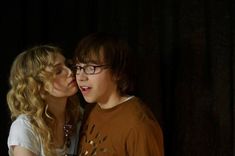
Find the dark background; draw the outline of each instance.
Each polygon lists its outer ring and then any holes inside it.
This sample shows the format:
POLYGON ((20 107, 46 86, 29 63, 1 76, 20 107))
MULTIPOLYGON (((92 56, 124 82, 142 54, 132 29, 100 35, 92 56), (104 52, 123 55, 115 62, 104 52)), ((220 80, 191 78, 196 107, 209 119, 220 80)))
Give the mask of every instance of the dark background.
POLYGON ((7 156, 7 139, 10 122, 10 117, 6 102, 6 95, 8 88, 8 79, 10 67, 16 55, 27 48, 36 44, 49 43, 57 44, 66 51, 66 56, 71 57, 77 42, 87 34, 98 31, 114 32, 126 38, 133 48, 138 60, 138 70, 136 94, 149 104, 159 121, 164 133, 166 156, 230 156, 235 155, 235 142, 234 129, 235 109, 234 105, 235 93, 235 57, 234 53, 235 43, 235 2, 231 0, 106 0, 102 1, 96 0, 72 0, 68 1, 52 0, 19 0, 15 1, 9 0, 0 5, 0 60, 0 88, 1 109, 0 118, 0 155, 7 156))

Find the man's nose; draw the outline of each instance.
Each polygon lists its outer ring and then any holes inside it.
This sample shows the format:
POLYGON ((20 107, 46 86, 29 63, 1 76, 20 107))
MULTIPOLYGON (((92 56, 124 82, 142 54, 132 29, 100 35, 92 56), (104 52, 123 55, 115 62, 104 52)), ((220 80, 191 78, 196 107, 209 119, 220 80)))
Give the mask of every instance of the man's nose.
POLYGON ((76 74, 76 76, 77 80, 82 81, 86 81, 88 79, 87 75, 84 71, 83 69, 78 73, 80 74, 76 74))

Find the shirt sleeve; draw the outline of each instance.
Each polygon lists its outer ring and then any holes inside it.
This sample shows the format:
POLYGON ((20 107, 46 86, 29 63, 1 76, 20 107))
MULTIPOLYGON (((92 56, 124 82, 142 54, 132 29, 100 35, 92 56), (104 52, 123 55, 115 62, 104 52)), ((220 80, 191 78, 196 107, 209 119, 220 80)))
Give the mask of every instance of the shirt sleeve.
POLYGON ((14 121, 11 126, 8 138, 8 142, 9 154, 12 155, 13 146, 20 146, 25 148, 29 150, 37 155, 39 155, 40 151, 40 142, 38 136, 34 133, 32 129, 29 121, 22 119, 18 119, 14 121))
POLYGON ((128 154, 130 156, 164 156, 163 143, 163 136, 162 131, 159 125, 154 121, 150 120, 148 121, 144 121, 140 122, 133 128, 131 130, 128 136, 126 145, 128 154))

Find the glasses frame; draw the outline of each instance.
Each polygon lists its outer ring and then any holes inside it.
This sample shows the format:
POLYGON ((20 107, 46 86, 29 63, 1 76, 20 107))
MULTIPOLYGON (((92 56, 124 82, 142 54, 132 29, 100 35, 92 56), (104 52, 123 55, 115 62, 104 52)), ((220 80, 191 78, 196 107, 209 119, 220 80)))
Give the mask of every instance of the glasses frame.
POLYGON ((80 75, 80 74, 83 69, 83 72, 87 75, 93 75, 98 74, 104 69, 110 67, 110 65, 102 64, 104 65, 92 65, 88 64, 83 66, 76 65, 72 68, 75 70, 73 70, 75 74, 76 75, 80 75), (93 67, 94 69, 92 73, 89 73, 85 70, 87 69, 89 68, 87 67, 93 67), (77 73, 78 69, 80 70, 79 73, 77 73), (97 69, 101 69, 99 70, 97 72, 97 69))

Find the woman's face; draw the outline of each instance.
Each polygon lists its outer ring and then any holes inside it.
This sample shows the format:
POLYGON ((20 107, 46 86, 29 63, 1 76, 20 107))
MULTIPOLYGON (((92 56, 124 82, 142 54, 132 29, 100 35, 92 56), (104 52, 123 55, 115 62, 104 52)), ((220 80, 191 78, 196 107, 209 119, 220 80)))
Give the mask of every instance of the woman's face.
POLYGON ((56 57, 54 66, 55 70, 55 76, 53 80, 52 81, 52 86, 47 90, 50 95, 56 97, 60 98, 64 97, 68 97, 73 95, 78 91, 78 87, 76 81, 76 80, 72 72, 65 64, 65 57, 60 54, 59 53, 56 57))

